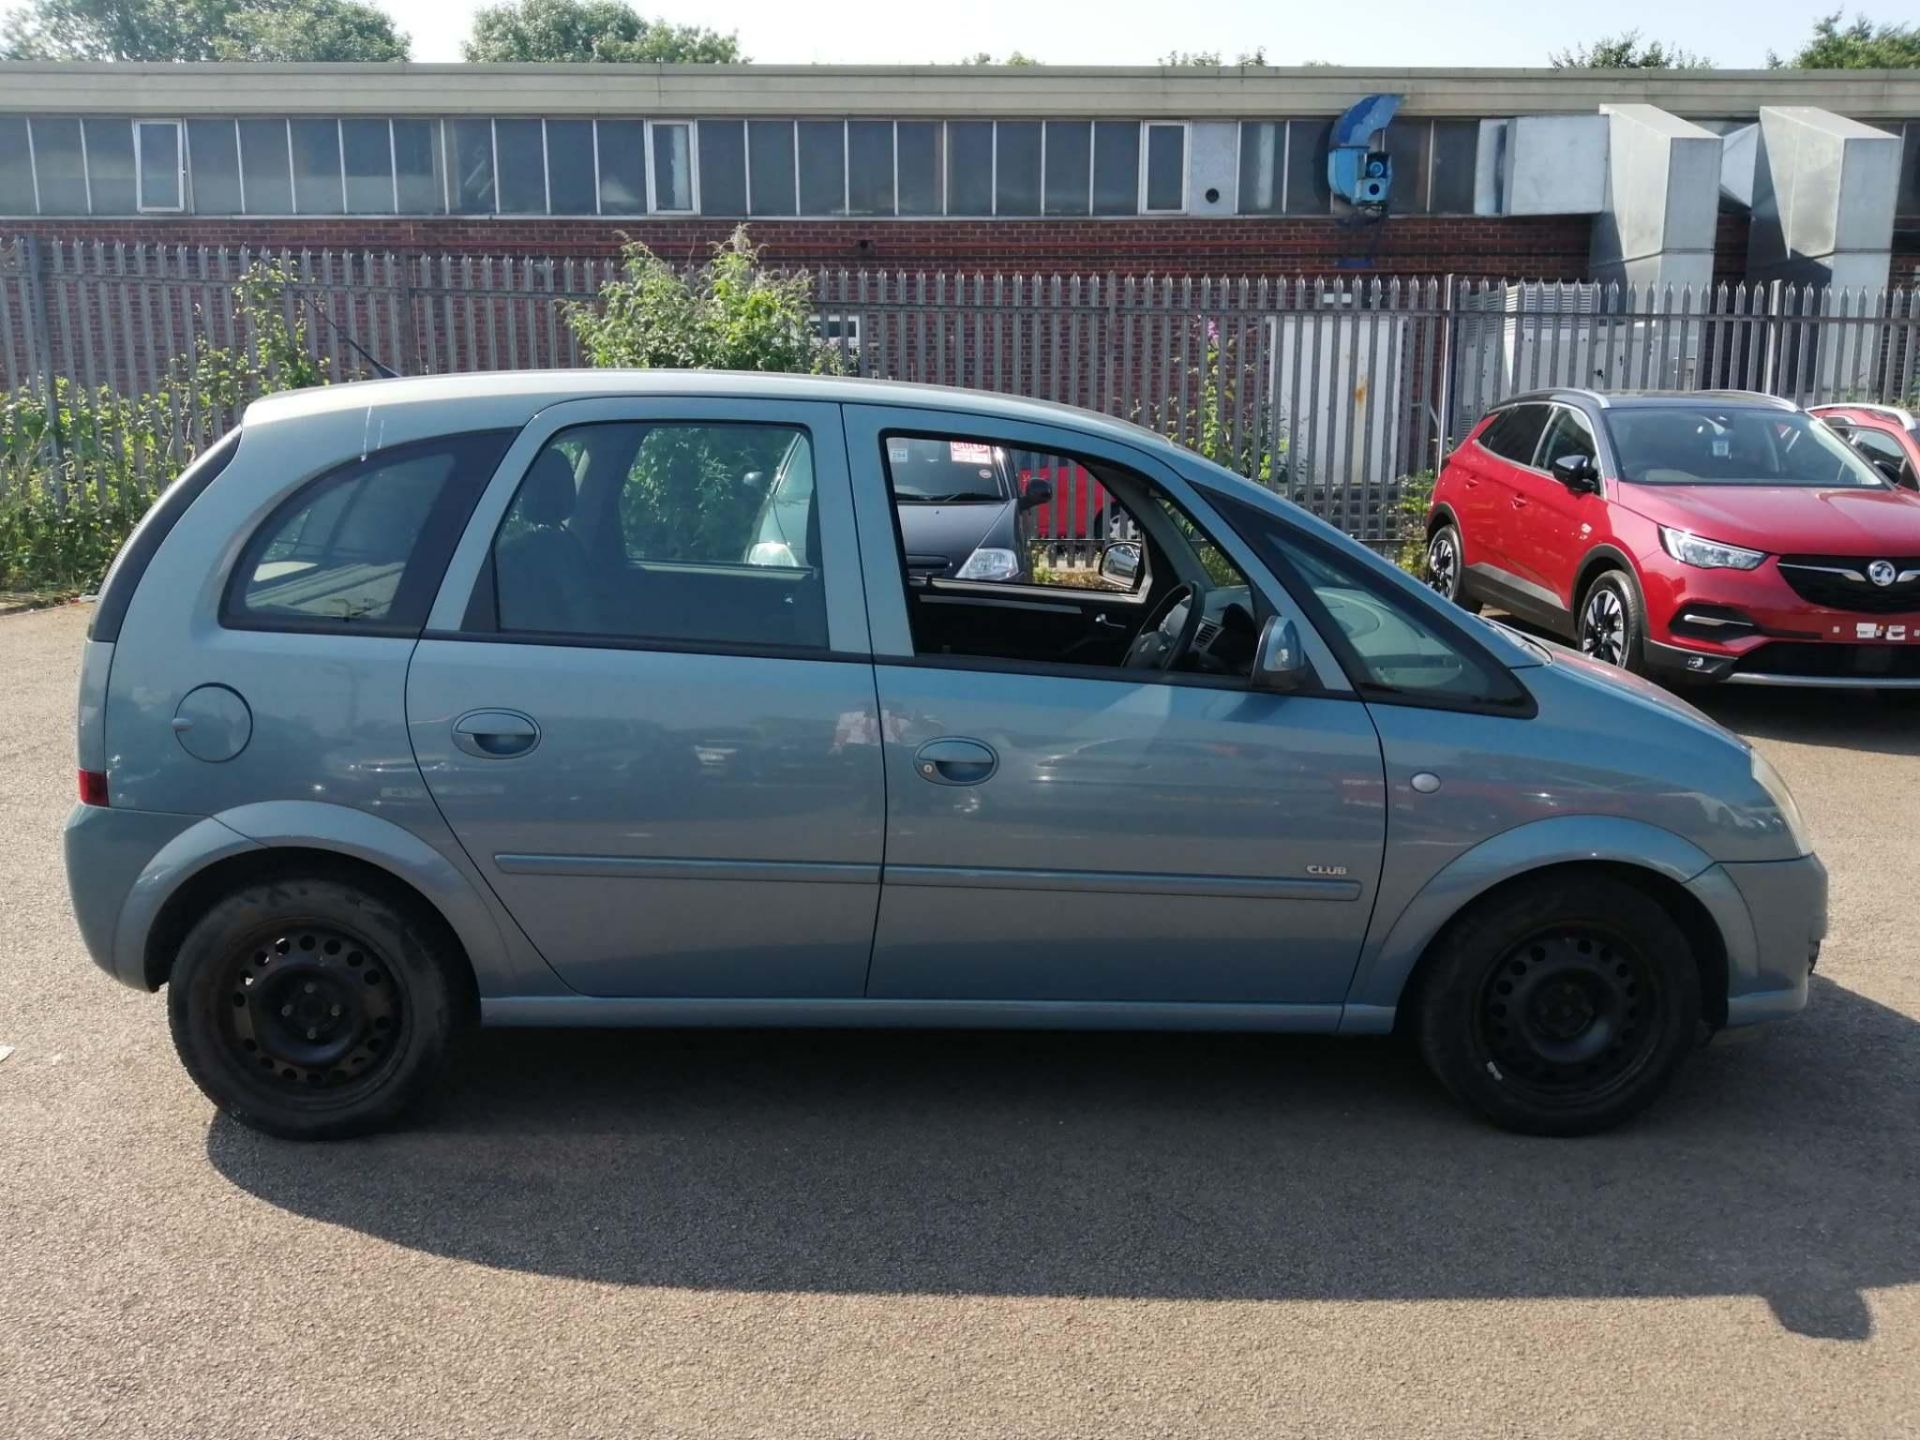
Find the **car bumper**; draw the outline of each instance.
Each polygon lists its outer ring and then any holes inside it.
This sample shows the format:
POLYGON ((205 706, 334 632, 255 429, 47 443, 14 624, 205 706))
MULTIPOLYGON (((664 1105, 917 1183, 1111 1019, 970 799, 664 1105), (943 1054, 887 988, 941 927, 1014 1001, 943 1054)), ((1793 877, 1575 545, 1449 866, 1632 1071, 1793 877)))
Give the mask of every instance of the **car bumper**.
POLYGON ((1792 687, 1920 688, 1920 610, 1884 614, 1817 604, 1796 593, 1771 561, 1753 572, 1699 570, 1670 564, 1649 568, 1646 658, 1650 668, 1704 681, 1792 687))
POLYGON ((1716 864, 1688 884, 1718 921, 1727 954, 1726 1027, 1736 1028, 1787 1018, 1805 1007, 1809 980, 1826 932, 1828 883, 1825 867, 1815 855, 1807 855, 1789 861, 1716 864))
POLYGON ((127 985, 148 990, 144 969, 145 937, 119 934, 127 902, 161 850, 198 821, 196 816, 77 805, 69 814, 64 830, 63 845, 71 905, 86 949, 97 965, 127 985))

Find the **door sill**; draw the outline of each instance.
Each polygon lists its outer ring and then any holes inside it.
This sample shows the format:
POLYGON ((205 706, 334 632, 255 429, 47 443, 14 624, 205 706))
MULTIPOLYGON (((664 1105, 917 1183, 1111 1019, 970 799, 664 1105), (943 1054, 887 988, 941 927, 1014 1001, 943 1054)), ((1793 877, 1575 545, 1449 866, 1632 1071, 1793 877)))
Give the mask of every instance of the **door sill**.
POLYGON ((496 1026, 563 1027, 942 1028, 1104 1030, 1223 1030, 1286 1033, 1330 1033, 1341 1028, 1343 1004, 1247 1004, 1241 1003, 855 998, 799 999, 717 998, 641 998, 566 996, 489 997, 481 1002, 483 1024, 496 1026))

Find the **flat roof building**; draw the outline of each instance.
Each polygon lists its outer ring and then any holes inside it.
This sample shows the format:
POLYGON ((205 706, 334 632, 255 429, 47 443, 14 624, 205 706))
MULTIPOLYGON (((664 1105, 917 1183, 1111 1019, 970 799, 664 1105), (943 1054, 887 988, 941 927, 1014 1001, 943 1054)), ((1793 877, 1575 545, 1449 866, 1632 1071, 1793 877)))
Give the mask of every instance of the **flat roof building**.
POLYGON ((0 236, 488 254, 604 255, 629 235, 670 256, 697 255, 744 219, 775 260, 851 267, 1156 274, 1446 273, 1704 286, 1710 280, 1787 278, 1859 287, 1911 281, 1920 265, 1920 72, 1431 70, 1219 68, 117 64, 0 64, 0 236), (1328 183, 1334 120, 1367 95, 1399 96, 1398 114, 1370 140, 1392 159, 1388 197, 1372 215, 1348 205, 1328 183))

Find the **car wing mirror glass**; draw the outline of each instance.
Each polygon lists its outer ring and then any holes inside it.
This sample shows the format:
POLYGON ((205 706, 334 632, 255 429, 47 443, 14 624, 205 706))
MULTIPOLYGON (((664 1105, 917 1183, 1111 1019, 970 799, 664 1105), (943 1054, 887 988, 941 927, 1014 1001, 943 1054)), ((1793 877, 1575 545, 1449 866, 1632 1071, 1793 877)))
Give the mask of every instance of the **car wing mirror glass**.
POLYGON ((1560 481, 1576 492, 1592 492, 1598 489, 1598 473, 1590 457, 1576 453, 1561 456, 1553 462, 1553 471, 1560 481))
POLYGON ((1101 550, 1098 570, 1099 578, 1106 586, 1131 593, 1138 589, 1144 570, 1144 559, 1141 546, 1133 542, 1116 542, 1107 545, 1101 550))
POLYGON ((1252 679, 1256 689, 1277 693, 1290 693, 1305 688, 1312 680, 1312 670, 1300 638, 1298 627, 1293 620, 1276 615, 1268 618, 1261 631, 1252 679))

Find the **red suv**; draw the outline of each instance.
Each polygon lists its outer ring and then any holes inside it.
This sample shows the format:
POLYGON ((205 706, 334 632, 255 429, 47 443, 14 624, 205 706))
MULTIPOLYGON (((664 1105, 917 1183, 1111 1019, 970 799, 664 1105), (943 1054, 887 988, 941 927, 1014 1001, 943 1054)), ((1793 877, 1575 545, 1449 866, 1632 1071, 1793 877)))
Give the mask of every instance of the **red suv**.
POLYGON ((1898 407, 1874 404, 1831 404, 1810 407, 1808 412, 1820 418, 1856 448, 1890 480, 1908 490, 1920 491, 1920 424, 1910 412, 1898 407))
POLYGON ((1898 487, 1823 423, 1786 401, 1747 392, 1611 394, 1558 390, 1517 396, 1488 414, 1444 464, 1428 518, 1427 578, 1432 587, 1472 610, 1485 602, 1574 639, 1587 654, 1638 672, 1756 684, 1920 688, 1920 498, 1898 487))

